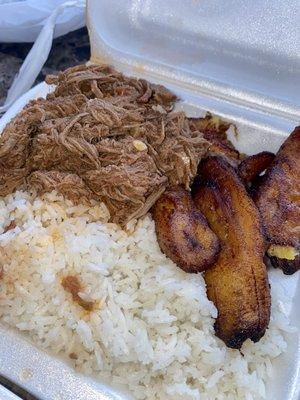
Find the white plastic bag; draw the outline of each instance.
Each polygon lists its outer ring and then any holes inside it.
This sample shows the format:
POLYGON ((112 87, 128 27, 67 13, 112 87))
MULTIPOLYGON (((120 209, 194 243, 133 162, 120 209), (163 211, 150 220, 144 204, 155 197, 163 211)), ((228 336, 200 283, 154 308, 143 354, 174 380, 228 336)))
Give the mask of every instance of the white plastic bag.
MULTIPOLYGON (((38 36, 47 19, 55 9, 67 0, 0 0, 0 42, 34 42, 38 36)), ((85 13, 83 8, 74 7, 72 8, 68 8, 57 18, 54 37, 60 36, 84 26, 85 24, 85 13)))
MULTIPOLYGON (((55 0, 38 0, 39 8, 40 12, 48 13, 47 18, 43 20, 43 26, 33 46, 27 56, 21 68, 8 92, 4 106, 0 107, 0 113, 5 111, 21 96, 30 89, 35 80, 48 57, 51 47, 54 35, 57 29, 57 21, 62 19, 63 16, 69 14, 68 10, 72 11, 74 16, 79 10, 78 14, 82 14, 84 22, 85 10, 85 0, 71 0, 67 1, 55 0), (50 4, 57 6, 50 11, 50 4)), ((27 6, 38 2, 35 0, 27 1, 25 0, 22 2, 17 3, 20 4, 27 3, 27 6)), ((71 27, 70 22, 65 26, 71 27)), ((11 4, 8 4, 0 5, 0 7, 11 4)), ((0 13, 0 19, 4 17, 0 13)), ((17 2, 12 4, 16 6, 17 2)))

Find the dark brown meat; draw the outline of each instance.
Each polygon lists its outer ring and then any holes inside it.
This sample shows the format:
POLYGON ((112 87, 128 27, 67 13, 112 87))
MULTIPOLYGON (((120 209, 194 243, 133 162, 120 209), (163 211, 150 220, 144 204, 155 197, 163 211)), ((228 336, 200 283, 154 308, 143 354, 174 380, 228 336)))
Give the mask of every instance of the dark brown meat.
POLYGON ((44 171, 42 170, 33 172, 27 179, 28 184, 36 190, 38 194, 42 194, 54 190, 56 190, 68 198, 70 198, 76 203, 83 202, 83 201, 87 202, 91 199, 97 197, 88 187, 84 182, 78 175, 64 172, 54 171, 44 171))
POLYGON ((167 109, 171 109, 176 99, 175 95, 162 86, 151 84, 145 80, 141 79, 136 79, 125 76, 111 67, 106 65, 91 65, 87 67, 84 65, 78 65, 61 72, 57 75, 45 77, 47 83, 57 85, 54 94, 55 97, 59 97, 72 96, 80 94, 84 94, 88 99, 98 98, 102 99, 107 97, 112 98, 115 104, 130 103, 136 102, 141 103, 149 103, 153 105, 159 104, 167 107, 167 109))
POLYGON ((65 276, 62 280, 61 283, 63 287, 67 292, 71 293, 74 302, 75 302, 83 308, 88 311, 92 311, 94 304, 93 302, 86 301, 82 299, 79 295, 83 288, 78 276, 74 275, 67 275, 69 276, 65 276))
POLYGON ((216 233, 221 243, 221 251, 216 262, 204 275, 208 298, 213 301, 218 310, 218 315, 215 325, 216 335, 222 339, 228 347, 239 348, 247 338, 257 342, 264 334, 269 322, 270 314, 270 292, 266 268, 263 262, 265 247, 263 235, 258 211, 233 167, 226 162, 222 156, 218 157, 210 157, 201 162, 199 169, 200 177, 197 181, 197 186, 193 189, 195 203, 205 216, 211 229, 216 233))
POLYGON ((280 266, 286 274, 294 273, 300 266, 299 258, 300 246, 300 127, 297 127, 282 145, 275 158, 263 177, 260 184, 254 193, 254 199, 261 215, 267 241, 271 245, 268 251, 274 266, 280 266))
POLYGON ((167 184, 167 178, 159 174, 153 161, 146 152, 140 152, 139 157, 136 161, 129 164, 125 162, 117 165, 112 165, 87 172, 83 175, 84 180, 97 196, 109 206, 109 209, 115 220, 124 225, 131 219, 140 217, 148 212, 151 207, 163 192, 167 184), (129 209, 128 205, 126 215, 123 206, 128 204, 135 204, 129 209), (120 183, 119 184, 115 190, 116 183, 120 183), (116 182, 111 182, 113 178, 116 182))
POLYGON ((217 257, 220 249, 218 238, 211 230, 202 214, 196 209, 190 194, 186 189, 177 186, 169 189, 160 197, 153 207, 152 213, 155 223, 157 237, 160 247, 165 254, 182 269, 187 272, 200 272, 207 269, 213 264, 217 257))
POLYGON ((0 195, 5 196, 13 192, 18 188, 19 188, 24 184, 25 178, 28 174, 27 168, 22 168, 8 169, 4 167, 0 166, 0 195))
POLYGON ((177 97, 162 86, 151 84, 144 80, 127 77, 108 66, 93 66, 75 66, 55 76, 48 77, 46 82, 56 84, 55 91, 45 98, 31 101, 19 115, 5 128, 0 141, 0 195, 7 195, 23 185, 34 187, 43 192, 55 189, 76 202, 81 198, 86 199, 95 198, 105 202, 110 211, 112 221, 125 225, 131 218, 145 214, 168 185, 183 185, 188 189, 196 173, 199 161, 206 154, 208 143, 196 128, 192 130, 184 113, 171 113, 177 97))
POLYGON ((5 233, 9 231, 10 230, 14 229, 16 226, 16 224, 14 220, 12 221, 11 221, 9 225, 5 227, 4 232, 5 233))

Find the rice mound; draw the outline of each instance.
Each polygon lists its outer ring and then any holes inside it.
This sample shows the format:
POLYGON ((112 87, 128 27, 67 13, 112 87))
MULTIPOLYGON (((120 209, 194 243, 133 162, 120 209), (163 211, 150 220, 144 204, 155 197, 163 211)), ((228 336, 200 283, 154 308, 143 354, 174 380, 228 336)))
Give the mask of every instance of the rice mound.
POLYGON ((229 349, 214 334, 213 322, 217 315, 216 307, 206 298, 205 283, 201 274, 186 274, 160 251, 156 238, 153 221, 149 215, 123 230, 117 225, 109 222, 109 213, 104 204, 95 202, 91 206, 75 205, 54 192, 39 197, 32 193, 19 191, 0 200, 0 264, 3 268, 0 284, 0 312, 1 322, 26 333, 35 344, 56 354, 67 357, 81 373, 93 375, 100 379, 109 379, 114 384, 126 385, 136 399, 199 399, 203 400, 224 399, 265 399, 265 383, 272 373, 272 360, 286 349, 283 329, 289 330, 289 323, 280 305, 280 301, 285 301, 284 294, 276 286, 272 285, 272 310, 270 327, 257 345, 248 340, 240 351, 229 349), (67 275, 77 275, 83 284, 83 288, 79 295, 83 300, 95 304, 91 311, 85 310, 62 285, 62 279, 67 275))

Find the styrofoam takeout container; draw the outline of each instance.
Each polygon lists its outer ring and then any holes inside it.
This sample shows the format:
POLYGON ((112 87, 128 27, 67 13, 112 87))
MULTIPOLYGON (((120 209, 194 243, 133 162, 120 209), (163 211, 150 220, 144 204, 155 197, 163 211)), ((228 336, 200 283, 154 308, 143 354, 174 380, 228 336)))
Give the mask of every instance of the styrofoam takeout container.
MULTIPOLYGON (((143 0, 88 0, 87 17, 91 40, 92 62, 109 63, 128 74, 146 78, 151 81, 163 84, 178 94, 182 100, 178 107, 183 109, 191 116, 201 115, 208 110, 235 122, 239 131, 238 137, 230 136, 238 150, 249 154, 264 150, 277 151, 286 136, 300 121, 300 13, 299 0, 276 0, 226 0, 143 0)), ((65 363, 37 349, 18 334, 0 325, 0 374, 17 383, 43 400, 130 399, 129 395, 76 373, 65 363)), ((267 388, 267 400, 300 400, 300 334, 290 334, 287 352, 276 359, 274 375, 267 388)), ((300 303, 299 272, 291 276, 284 276, 280 270, 270 270, 270 283, 277 281, 292 298, 292 303, 283 305, 290 315, 292 324, 300 329, 300 315, 297 308, 300 303)), ((44 83, 31 90, 24 96, 5 114, 0 122, 0 132, 5 125, 30 99, 46 95, 50 88, 44 83)))

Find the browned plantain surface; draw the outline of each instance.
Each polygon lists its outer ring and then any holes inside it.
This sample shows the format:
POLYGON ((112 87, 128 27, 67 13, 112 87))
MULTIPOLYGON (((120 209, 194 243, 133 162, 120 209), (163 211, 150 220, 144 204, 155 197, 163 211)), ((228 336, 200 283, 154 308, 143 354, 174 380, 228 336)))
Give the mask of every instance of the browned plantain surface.
POLYGON ((206 217, 209 224, 221 241, 221 250, 217 261, 213 267, 206 271, 204 276, 206 281, 208 298, 213 301, 219 311, 215 326, 216 335, 222 339, 229 347, 240 348, 243 342, 249 338, 254 341, 258 341, 264 334, 269 322, 270 312, 270 292, 266 268, 263 262, 265 248, 258 210, 249 196, 236 172, 223 158, 219 157, 209 157, 200 164, 199 171, 200 177, 193 192, 195 203, 206 217))
POLYGON ((294 260, 281 259, 277 257, 269 257, 271 263, 273 267, 283 269, 281 270, 285 273, 283 274, 289 275, 293 274, 300 269, 300 255, 296 256, 294 260))
POLYGON ((219 251, 219 240, 209 227, 205 219, 199 210, 197 210, 188 191, 179 186, 173 187, 166 191, 158 200, 153 207, 152 211, 155 224, 157 237, 160 247, 165 254, 182 269, 187 272, 199 272, 204 270, 211 266, 216 259, 219 251))
POLYGON ((241 157, 240 153, 235 149, 233 145, 227 137, 227 132, 231 125, 231 124, 207 112, 207 115, 203 118, 190 118, 189 121, 191 130, 197 130, 201 132, 206 140, 210 143, 208 151, 210 155, 221 155, 227 159, 232 165, 237 165, 241 157))
POLYGON ((244 183, 248 185, 255 181, 258 176, 269 167, 273 160, 274 160, 275 156, 274 154, 270 152, 265 151, 254 155, 247 157, 240 163, 238 168, 239 174, 242 179, 244 183))
POLYGON ((270 258, 273 265, 281 267, 285 273, 290 274, 296 271, 300 268, 299 256, 300 244, 300 127, 297 127, 282 145, 277 154, 273 162, 264 175, 259 186, 255 190, 253 197, 260 212, 267 241, 274 247, 270 258), (294 255, 290 255, 292 248, 294 251, 294 255))

